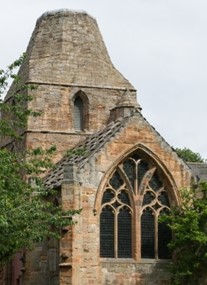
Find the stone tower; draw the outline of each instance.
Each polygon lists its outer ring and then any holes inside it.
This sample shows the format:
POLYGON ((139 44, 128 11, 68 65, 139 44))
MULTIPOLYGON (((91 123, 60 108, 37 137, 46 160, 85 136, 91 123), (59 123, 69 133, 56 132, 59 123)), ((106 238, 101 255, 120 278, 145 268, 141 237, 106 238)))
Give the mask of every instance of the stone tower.
MULTIPOLYGON (((141 109, 136 100, 136 90, 115 68, 110 59, 95 19, 84 12, 73 12, 65 10, 44 13, 38 20, 27 50, 27 57, 19 72, 25 83, 32 83, 37 87, 33 92, 33 99, 29 104, 32 109, 41 112, 41 116, 29 119, 26 129, 22 131, 24 148, 28 148, 41 146, 45 148, 56 145, 58 152, 55 161, 61 159, 54 170, 49 173, 45 179, 45 185, 50 189, 58 190, 61 197, 60 202, 63 210, 82 209, 81 214, 76 217, 78 224, 62 229, 60 243, 50 240, 37 245, 33 252, 27 252, 24 267, 14 278, 14 284, 33 285, 110 285, 114 284, 137 285, 147 284, 154 285, 170 284, 170 277, 166 269, 169 257, 167 245, 171 235, 166 227, 160 228, 158 222, 161 211, 168 211, 171 207, 180 203, 179 189, 189 185, 191 180, 191 171, 168 144, 141 114, 141 109), (62 157, 65 151, 71 148, 87 150, 83 155, 62 157)), ((11 92, 9 92, 5 100, 10 100, 11 92)))
MULTIPOLYGON (((66 10, 60 10, 44 13, 37 21, 36 26, 29 43, 26 54, 26 60, 21 68, 20 73, 25 82, 34 84, 38 87, 33 93, 33 99, 30 107, 34 110, 41 112, 41 116, 29 119, 28 126, 25 131, 26 141, 26 148, 39 146, 48 147, 55 144, 59 152, 57 159, 61 157, 62 153, 93 132, 98 130, 107 124, 109 118, 110 110, 114 108, 127 90, 130 95, 130 100, 136 104, 136 92, 134 88, 112 64, 95 19, 84 12, 77 12, 66 10)), ((9 93, 6 99, 9 100, 9 93)))

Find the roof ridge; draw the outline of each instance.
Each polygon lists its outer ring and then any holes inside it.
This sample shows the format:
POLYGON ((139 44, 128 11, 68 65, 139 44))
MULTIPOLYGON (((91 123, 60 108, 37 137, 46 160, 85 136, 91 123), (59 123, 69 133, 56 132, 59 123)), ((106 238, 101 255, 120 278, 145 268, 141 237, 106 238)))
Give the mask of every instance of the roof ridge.
POLYGON ((65 156, 58 162, 56 163, 56 167, 47 174, 45 178, 45 185, 49 188, 57 187, 60 186, 63 179, 63 171, 64 165, 69 163, 78 165, 80 168, 83 167, 86 162, 106 144, 113 136, 119 132, 121 128, 125 125, 126 121, 131 117, 138 111, 136 107, 127 116, 118 118, 117 120, 113 121, 108 124, 102 129, 90 135, 82 141, 77 144, 73 148, 69 149, 65 156))

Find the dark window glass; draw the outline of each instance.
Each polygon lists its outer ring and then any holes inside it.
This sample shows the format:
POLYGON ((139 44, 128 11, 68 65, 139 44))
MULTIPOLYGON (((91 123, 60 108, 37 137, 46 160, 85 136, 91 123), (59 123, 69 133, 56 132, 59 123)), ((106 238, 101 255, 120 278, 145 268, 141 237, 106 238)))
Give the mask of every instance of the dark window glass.
POLYGON ((151 209, 149 208, 147 208, 143 213, 141 219, 141 257, 144 258, 155 258, 155 227, 154 216, 151 209))
POLYGON ((109 180, 102 198, 102 206, 104 207, 100 216, 100 251, 101 257, 126 258, 133 258, 133 248, 140 245, 132 245, 133 237, 131 233, 137 231, 140 227, 141 242, 140 249, 142 258, 166 259, 171 257, 167 246, 171 239, 172 235, 170 230, 165 223, 158 223, 158 215, 169 211, 170 205, 170 201, 168 197, 168 189, 164 187, 166 184, 162 178, 164 173, 159 169, 157 169, 153 161, 147 161, 145 156, 143 160, 138 153, 134 153, 132 156, 120 163, 120 164, 109 180), (141 214, 140 220, 135 225, 133 214, 135 212, 141 214), (134 192, 131 192, 133 188, 134 192))
MULTIPOLYGON (((171 258, 170 252, 168 246, 167 246, 171 240, 172 238, 172 234, 171 229, 166 225, 167 224, 163 222, 158 224, 158 258, 163 259, 167 259, 171 258)), ((170 212, 166 209, 159 214, 166 214, 170 212)))
POLYGON ((120 174, 116 171, 113 175, 111 179, 110 180, 110 184, 115 190, 122 186, 123 185, 123 181, 121 177, 120 178, 120 174))
POLYGON ((77 97, 76 98, 74 102, 74 129, 77 130, 83 130, 83 104, 82 100, 79 96, 77 97))
POLYGON ((100 256, 103 257, 109 257, 113 258, 114 256, 114 215, 111 208, 109 207, 105 207, 102 211, 101 215, 100 216, 100 256))
POLYGON ((115 209, 117 208, 121 205, 119 201, 116 200, 112 205, 115 209))
POLYGON ((162 191, 159 196, 158 199, 161 203, 162 205, 170 207, 170 205, 167 192, 163 191, 162 191))
POLYGON ((102 200, 102 204, 109 202, 114 198, 114 194, 113 190, 109 189, 107 189, 104 193, 102 200))
POLYGON ((119 200, 123 203, 129 205, 130 205, 130 202, 129 197, 127 192, 123 190, 123 192, 122 190, 118 196, 119 200))
POLYGON ((137 161, 142 158, 140 156, 138 153, 134 153, 131 157, 132 158, 136 161, 137 161))
POLYGON ((155 172, 152 178, 149 183, 150 187, 155 191, 158 191, 162 186, 162 182, 161 182, 159 177, 157 173, 155 172))
POLYGON ((147 191, 144 196, 143 202, 143 206, 149 204, 155 199, 155 195, 150 191, 147 191))
POLYGON ((131 258, 132 256, 132 235, 131 230, 132 232, 131 219, 131 215, 129 211, 130 210, 125 207, 121 209, 119 214, 118 215, 118 257, 121 258, 131 258))
POLYGON ((156 210, 157 210, 162 206, 158 203, 155 203, 152 207, 156 210))
POLYGON ((149 169, 147 162, 143 161, 139 161, 141 162, 138 164, 138 186, 140 186, 140 184, 144 176, 149 169))
POLYGON ((134 190, 135 176, 135 162, 133 160, 129 159, 127 160, 123 163, 123 168, 131 184, 132 189, 134 190))

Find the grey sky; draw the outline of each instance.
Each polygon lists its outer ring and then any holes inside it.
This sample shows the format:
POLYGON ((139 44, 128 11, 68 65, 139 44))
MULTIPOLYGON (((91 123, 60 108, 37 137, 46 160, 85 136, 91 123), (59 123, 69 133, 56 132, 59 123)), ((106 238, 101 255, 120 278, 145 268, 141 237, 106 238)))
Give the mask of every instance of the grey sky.
POLYGON ((143 109, 142 113, 148 120, 166 140, 169 144, 175 147, 188 147, 207 158, 207 137, 206 133, 207 115, 207 42, 207 0, 95 0, 21 0, 17 1, 8 0, 1 3, 0 16, 0 34, 1 38, 0 53, 0 67, 4 67, 9 64, 21 54, 26 48, 38 17, 46 11, 63 8, 78 10, 84 10, 96 18, 113 63, 116 67, 134 86, 137 90, 138 100, 143 109))

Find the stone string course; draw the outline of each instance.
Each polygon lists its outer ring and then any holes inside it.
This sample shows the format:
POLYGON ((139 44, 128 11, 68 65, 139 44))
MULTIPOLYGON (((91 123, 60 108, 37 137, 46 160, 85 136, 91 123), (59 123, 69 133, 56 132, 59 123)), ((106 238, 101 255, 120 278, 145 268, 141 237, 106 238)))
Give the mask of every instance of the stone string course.
MULTIPOLYGON (((45 179, 45 183, 49 189, 59 188, 61 207, 66 210, 73 209, 82 209, 81 214, 73 218, 78 223, 73 226, 62 229, 60 241, 48 240, 37 245, 34 250, 25 252, 24 267, 12 275, 17 285, 17 278, 22 285, 140 285, 170 285, 170 277, 166 270, 167 263, 147 261, 143 262, 140 258, 121 260, 100 259, 99 252, 99 217, 101 206, 102 192, 107 180, 119 162, 132 152, 139 149, 152 157, 163 170, 171 183, 172 193, 171 192, 172 204, 180 203, 179 189, 190 184, 192 174, 189 168, 177 155, 173 150, 154 128, 143 118, 140 107, 136 100, 136 90, 112 64, 95 19, 84 12, 77 12, 66 10, 58 10, 43 14, 38 20, 27 49, 27 57, 19 72, 25 83, 34 83, 38 87, 32 92, 33 98, 28 107, 41 112, 41 116, 29 119, 27 127, 23 131, 23 139, 20 145, 13 145, 7 140, 4 144, 17 150, 39 147, 47 148, 55 144, 58 150, 54 160, 56 168, 49 173, 45 179), (85 124, 83 132, 75 130, 73 117, 74 101, 77 92, 82 92, 85 101, 84 120, 85 124)), ((6 98, 9 103, 13 91, 12 87, 6 98)), ((2 285, 12 285, 9 282, 2 285)))

